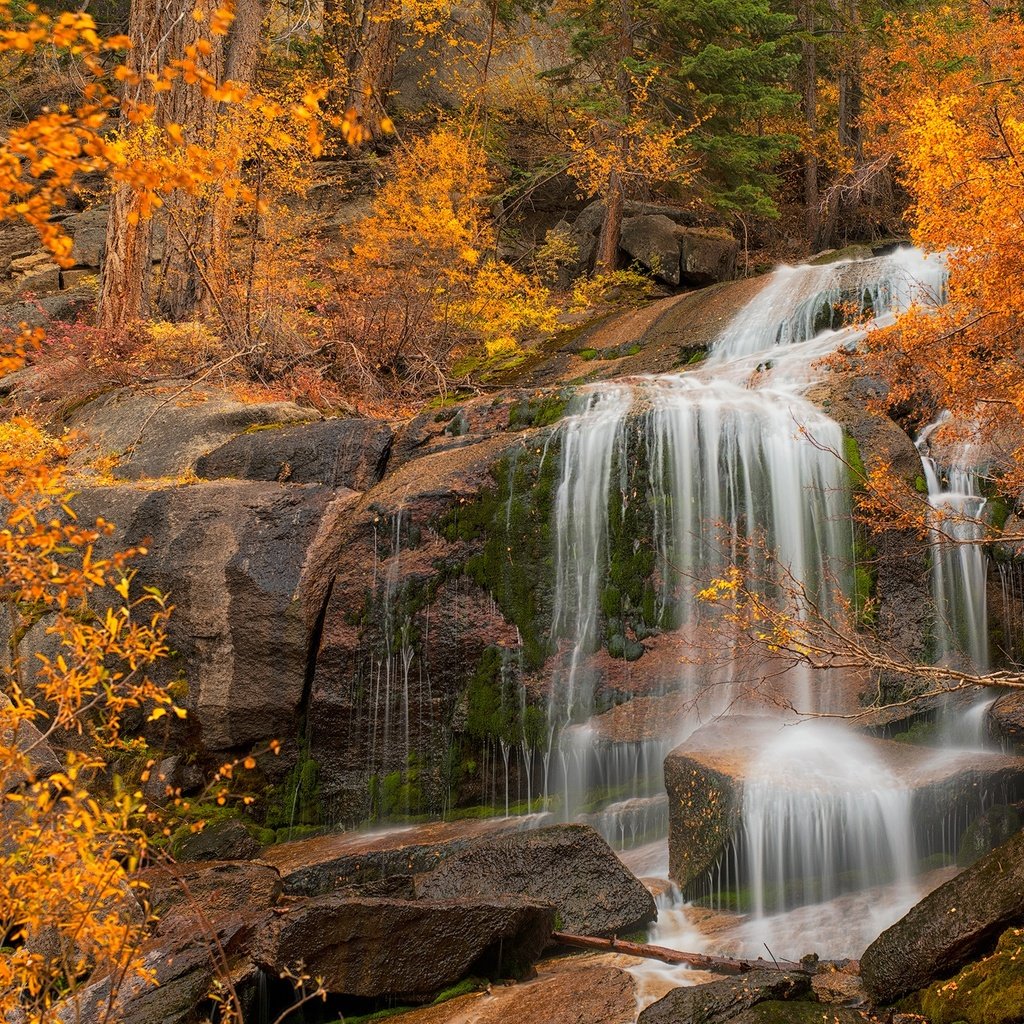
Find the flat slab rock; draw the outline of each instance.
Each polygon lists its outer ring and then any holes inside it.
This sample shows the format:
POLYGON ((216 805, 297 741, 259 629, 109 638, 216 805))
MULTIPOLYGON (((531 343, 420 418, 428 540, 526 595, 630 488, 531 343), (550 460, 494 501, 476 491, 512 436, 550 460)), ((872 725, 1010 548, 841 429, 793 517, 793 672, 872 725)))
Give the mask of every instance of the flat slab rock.
POLYGON ((305 896, 324 894, 341 887, 372 882, 391 876, 412 875, 432 870, 443 860, 482 838, 500 836, 537 826, 547 819, 543 814, 512 818, 438 822, 366 832, 347 832, 274 845, 263 852, 261 860, 279 870, 286 894, 305 896))
POLYGON ((516 985, 493 985, 486 991, 472 993, 437 1005, 415 1010, 402 1016, 402 1024, 537 1024, 633 1024, 636 1018, 636 987, 633 977, 625 970, 609 963, 607 957, 584 955, 545 961, 538 965, 535 977, 516 985))
POLYGON ((597 936, 620 934, 642 928, 658 917, 653 897, 638 879, 629 872, 602 837, 589 825, 562 824, 501 837, 481 839, 447 859, 438 869, 416 878, 416 897, 429 899, 482 898, 494 894, 522 895, 554 905, 558 910, 560 930, 577 934, 597 936))
MULTIPOLYGON (((740 824, 744 780, 761 772, 757 764, 758 753, 784 728, 799 729, 804 726, 750 716, 727 716, 700 729, 668 754, 663 765, 669 800, 669 852, 671 877, 684 889, 701 877, 717 860, 740 824)), ((859 740, 874 750, 878 760, 913 791, 913 812, 919 823, 934 823, 965 801, 975 801, 982 791, 1019 791, 1024 785, 1024 758, 986 752, 944 750, 864 736, 859 740)), ((786 785, 801 786, 800 776, 787 777, 786 785)))
POLYGON ((275 974, 300 962, 311 976, 322 978, 326 990, 334 994, 366 998, 391 998, 422 1003, 471 973, 494 977, 520 976, 532 966, 549 942, 555 919, 555 907, 523 898, 497 897, 483 900, 418 901, 330 895, 295 902, 277 914, 257 938, 251 956, 260 967, 275 974))
POLYGON ((1024 921, 1024 832, 1021 832, 924 898, 901 919, 884 932, 868 947, 861 960, 861 973, 867 990, 878 1003, 888 1004, 939 979, 951 976, 967 963, 989 953, 1006 927, 1024 921))

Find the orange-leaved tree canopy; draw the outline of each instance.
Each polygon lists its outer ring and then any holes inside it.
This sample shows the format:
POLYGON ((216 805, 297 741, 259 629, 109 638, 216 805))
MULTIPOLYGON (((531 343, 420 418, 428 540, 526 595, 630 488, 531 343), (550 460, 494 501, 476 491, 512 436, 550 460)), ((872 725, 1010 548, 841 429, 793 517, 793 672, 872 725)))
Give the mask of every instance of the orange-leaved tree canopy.
POLYGON ((866 346, 868 362, 890 381, 890 406, 924 418, 944 409, 989 446, 991 467, 1008 493, 1017 493, 1024 478, 1024 146, 1024 21, 1017 9, 975 1, 944 6, 891 26, 886 50, 876 53, 872 80, 875 97, 869 116, 876 145, 894 153, 911 202, 908 214, 913 240, 927 250, 949 254, 949 302, 938 311, 917 308, 900 317, 894 326, 871 333, 866 346))

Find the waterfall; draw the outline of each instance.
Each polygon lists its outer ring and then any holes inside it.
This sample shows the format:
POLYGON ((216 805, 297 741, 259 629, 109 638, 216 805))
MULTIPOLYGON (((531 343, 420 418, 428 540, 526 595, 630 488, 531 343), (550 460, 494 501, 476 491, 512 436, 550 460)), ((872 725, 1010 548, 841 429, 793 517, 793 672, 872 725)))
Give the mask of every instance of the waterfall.
POLYGON ((907 884, 913 877, 917 863, 910 823, 912 794, 878 758, 867 739, 841 727, 818 722, 784 729, 759 752, 743 790, 742 829, 739 857, 747 860, 745 875, 751 880, 750 909, 758 917, 806 904, 830 901, 841 893, 893 882, 907 884))
POLYGON ((985 537, 986 498, 982 495, 974 446, 969 443, 958 445, 948 465, 943 465, 931 455, 929 444, 934 432, 949 422, 949 415, 945 413, 922 431, 918 441, 931 509, 932 543, 931 589, 936 615, 935 627, 936 659, 941 664, 961 657, 976 671, 986 671, 989 663, 986 605, 987 555, 979 541, 985 537))
MULTIPOLYGON (((772 585, 773 573, 782 573, 821 614, 837 620, 852 613, 854 546, 845 440, 842 429, 805 396, 821 376, 815 363, 830 352, 855 345, 868 321, 884 324, 913 303, 936 304, 945 299, 945 261, 902 249, 879 259, 814 267, 780 268, 723 332, 700 367, 680 374, 633 378, 583 389, 563 429, 556 519, 556 589, 552 636, 558 644, 549 708, 550 796, 557 793, 563 818, 588 821, 620 847, 648 841, 663 825, 663 789, 658 767, 668 751, 710 718, 739 709, 782 724, 777 736, 735 753, 745 760, 736 832, 707 880, 717 906, 741 905, 752 913, 749 938, 756 948, 796 907, 850 898, 851 894, 884 885, 895 908, 912 899, 918 860, 935 852, 936 836, 915 837, 915 790, 871 743, 844 727, 787 718, 783 708, 810 713, 845 709, 842 680, 792 667, 751 692, 751 667, 725 655, 714 667, 689 656, 706 610, 693 594, 697 584, 737 564, 762 583, 765 601, 785 599, 787 587, 772 585)), ((983 588, 969 562, 981 549, 961 545, 938 552, 948 606, 976 618, 950 627, 947 649, 957 637, 973 638, 975 658, 984 633, 983 588)), ((976 476, 934 469, 946 493, 980 503, 976 476)), ((882 912, 878 928, 892 921, 882 912)))

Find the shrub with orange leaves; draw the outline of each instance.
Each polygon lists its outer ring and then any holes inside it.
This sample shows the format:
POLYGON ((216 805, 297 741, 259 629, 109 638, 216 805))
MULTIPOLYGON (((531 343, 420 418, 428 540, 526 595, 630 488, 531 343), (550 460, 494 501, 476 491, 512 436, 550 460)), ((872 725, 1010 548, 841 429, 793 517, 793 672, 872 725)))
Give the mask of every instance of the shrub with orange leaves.
POLYGON ((0 945, 0 1014, 6 1019, 45 1021, 56 1003, 69 999, 94 967, 101 964, 122 978, 141 969, 137 954, 145 920, 128 876, 146 853, 147 839, 137 824, 142 794, 98 783, 113 753, 132 745, 123 735, 124 714, 144 708, 150 717, 170 710, 182 715, 165 690, 150 680, 150 668, 167 653, 164 629, 170 609, 159 593, 134 587, 129 563, 139 549, 99 556, 95 545, 112 527, 102 520, 91 526, 77 522, 69 506, 61 461, 66 453, 61 442, 27 419, 13 419, 0 426, 0 497, 6 510, 0 534, 0 610, 7 635, 15 637, 41 621, 53 643, 51 653, 30 665, 7 659, 0 666, 0 945))
POLYGON ((537 279, 500 260, 496 254, 497 237, 489 206, 495 187, 486 152, 473 135, 455 126, 443 126, 403 146, 394 164, 394 176, 379 191, 372 214, 360 223, 353 256, 338 267, 341 306, 332 326, 342 370, 371 395, 379 388, 410 390, 443 387, 451 354, 459 346, 483 346, 489 356, 506 357, 515 353, 526 338, 552 332, 556 316, 547 290, 537 279))

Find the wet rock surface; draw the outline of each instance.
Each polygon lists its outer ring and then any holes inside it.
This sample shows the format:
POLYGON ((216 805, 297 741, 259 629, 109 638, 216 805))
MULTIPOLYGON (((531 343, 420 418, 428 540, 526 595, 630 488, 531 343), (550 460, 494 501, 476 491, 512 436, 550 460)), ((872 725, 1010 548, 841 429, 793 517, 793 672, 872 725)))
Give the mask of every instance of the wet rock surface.
POLYGON ((558 825, 502 837, 478 840, 465 850, 448 858, 438 869, 416 878, 416 896, 428 899, 478 898, 493 894, 520 894, 556 906, 560 930, 581 935, 603 936, 626 933, 644 927, 658 916, 654 901, 641 882, 628 871, 601 836, 587 825, 558 825))
POLYGON ((519 898, 492 897, 486 900, 412 901, 331 895, 289 904, 262 932, 254 948, 254 959, 266 970, 276 972, 300 961, 311 975, 321 977, 329 993, 367 998, 391 997, 423 1002, 471 972, 496 977, 518 977, 534 963, 548 943, 554 926, 555 910, 551 905, 519 898))
POLYGON ((541 824, 544 816, 535 815, 519 818, 435 823, 365 832, 346 832, 277 844, 263 851, 261 859, 275 868, 281 875, 286 892, 293 895, 312 896, 329 892, 343 886, 359 885, 397 876, 410 876, 432 870, 442 861, 485 837, 492 838, 541 824))
MULTIPOLYGON (((805 996, 810 992, 810 976, 771 971, 752 971, 746 974, 701 985, 676 989, 644 1010, 638 1018, 638 1024, 728 1024, 761 1003, 795 1000, 805 996)), ((821 1016, 821 1006, 814 1006, 815 1011, 821 1016)))
POLYGON ((633 977, 625 970, 609 962, 609 957, 577 956, 539 963, 535 977, 515 985, 491 985, 487 990, 456 998, 442 1004, 413 1011, 404 1017, 404 1024, 509 1024, 513 1022, 544 1024, 633 1024, 636 1017, 636 987, 633 977))
POLYGON ((1001 696, 989 709, 987 720, 989 735, 1018 753, 1024 751, 1024 692, 1017 691, 1001 696))
POLYGON ((938 979, 950 976, 968 962, 991 951, 1003 930, 1012 924, 1024 922, 1024 834, 1019 834, 928 895, 903 918, 884 932, 869 946, 861 960, 862 977, 869 993, 879 1003, 888 1004, 938 979))

